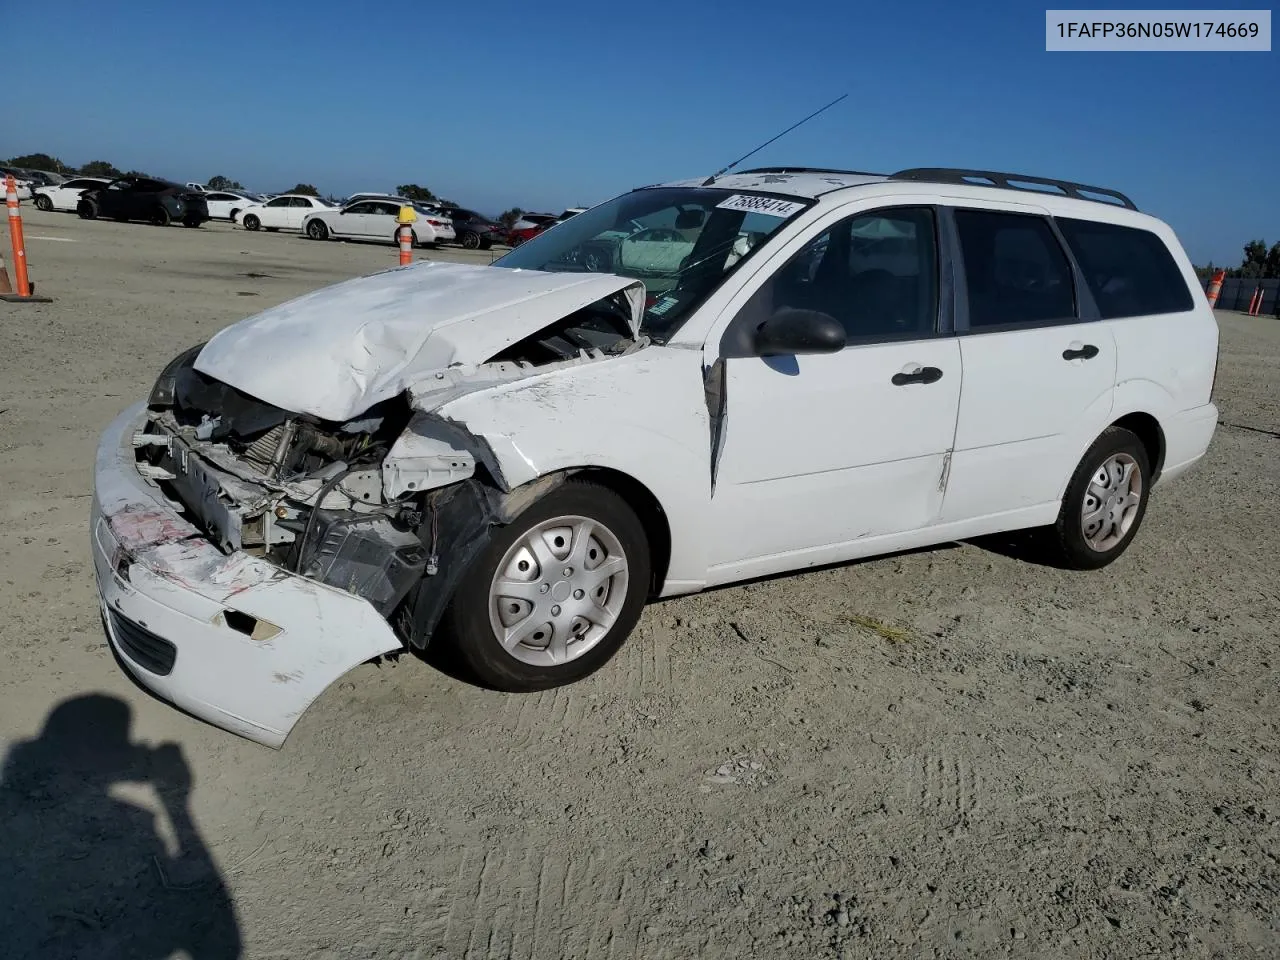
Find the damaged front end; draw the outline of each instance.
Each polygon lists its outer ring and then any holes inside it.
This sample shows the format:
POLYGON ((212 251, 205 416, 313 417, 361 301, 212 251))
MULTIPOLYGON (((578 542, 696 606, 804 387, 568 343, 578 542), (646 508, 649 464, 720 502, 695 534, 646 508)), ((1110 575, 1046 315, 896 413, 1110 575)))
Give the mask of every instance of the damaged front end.
POLYGON ((364 660, 406 648, 424 649, 462 574, 487 542, 491 529, 510 520, 563 476, 539 477, 513 489, 485 441, 433 411, 456 398, 566 367, 597 362, 644 346, 627 314, 634 291, 582 305, 523 336, 511 336, 490 356, 407 378, 395 393, 364 406, 346 419, 332 419, 262 399, 201 368, 205 344, 187 351, 165 367, 145 406, 114 424, 99 449, 94 508, 95 560, 110 640, 136 677, 160 695, 213 723, 278 748, 307 705, 341 674, 364 660), (160 649, 167 666, 160 672, 146 651, 160 649))

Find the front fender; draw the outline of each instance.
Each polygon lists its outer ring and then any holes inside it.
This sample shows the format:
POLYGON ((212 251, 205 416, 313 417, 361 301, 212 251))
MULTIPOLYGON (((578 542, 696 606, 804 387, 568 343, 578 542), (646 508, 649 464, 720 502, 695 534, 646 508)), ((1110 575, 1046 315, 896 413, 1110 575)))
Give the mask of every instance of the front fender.
POLYGON ((686 592, 705 585, 707 566, 706 533, 710 502, 710 427, 701 373, 701 356, 697 351, 660 347, 647 347, 625 356, 560 368, 543 374, 468 392, 435 408, 437 414, 460 425, 486 445, 487 458, 501 475, 494 478, 508 491, 538 478, 570 469, 606 468, 628 476, 651 492, 666 515, 671 534, 671 553, 665 593, 686 592))

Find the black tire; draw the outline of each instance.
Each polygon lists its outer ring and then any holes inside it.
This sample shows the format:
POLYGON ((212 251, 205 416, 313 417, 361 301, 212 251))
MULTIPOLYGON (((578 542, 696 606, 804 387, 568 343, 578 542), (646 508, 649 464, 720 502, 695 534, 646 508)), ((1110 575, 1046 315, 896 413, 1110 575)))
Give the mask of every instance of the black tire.
POLYGON ((1147 508, 1151 485, 1151 467, 1145 446, 1135 434, 1123 428, 1112 426, 1103 431, 1085 454, 1069 482, 1056 523, 1044 531, 1049 559, 1058 566, 1078 570, 1092 570, 1104 567, 1116 560, 1128 547, 1138 532, 1147 508), (1106 500, 1100 500, 1090 488, 1102 475, 1102 467, 1113 458, 1126 459, 1133 464, 1140 487, 1136 509, 1123 532, 1113 531, 1117 535, 1102 550, 1090 544, 1086 536, 1083 514, 1087 503, 1090 510, 1106 508, 1106 500))
POLYGON ((265 228, 266 232, 278 232, 279 228, 272 227, 269 227, 265 228))
POLYGON ((35 198, 34 203, 37 209, 43 212, 49 212, 53 210, 53 204, 51 200, 47 195, 41 194, 37 194, 35 198))
POLYGON ((260 219, 256 216, 252 214, 248 214, 243 219, 242 227, 249 231, 257 231, 260 226, 260 219))
POLYGON ((183 220, 184 227, 191 228, 198 228, 202 226, 203 221, 198 217, 190 217, 183 220))
POLYGON ((306 231, 308 238, 318 241, 323 241, 329 239, 329 231, 326 224, 322 221, 317 219, 313 219, 308 223, 306 231))
POLYGON ((98 207, 92 200, 82 199, 77 206, 77 212, 80 218, 89 220, 98 218, 98 207))
POLYGON ((479 243, 479 250, 488 250, 493 246, 492 241, 482 238, 479 243))
POLYGON ((236 223, 236 218, 239 212, 239 208, 231 209, 229 218, 232 223, 236 223))
POLYGON ((166 207, 159 205, 152 212, 149 220, 154 226, 166 227, 170 225, 172 221, 171 215, 166 207))
POLYGON ((606 664, 620 648, 637 623, 649 594, 651 573, 649 544, 642 524, 626 501, 609 489, 589 482, 570 480, 533 503, 509 525, 495 529, 494 537, 463 575, 436 632, 436 638, 448 645, 466 670, 485 686, 509 692, 532 692, 571 683, 592 674, 606 664), (490 587, 498 567, 509 550, 536 524, 562 516, 584 517, 607 528, 616 537, 627 563, 627 587, 616 620, 597 644, 578 657, 558 665, 533 665, 516 658, 500 645, 490 621, 490 587))
POLYGON ((480 235, 473 231, 465 230, 459 238, 461 246, 466 249, 479 249, 481 241, 480 235))

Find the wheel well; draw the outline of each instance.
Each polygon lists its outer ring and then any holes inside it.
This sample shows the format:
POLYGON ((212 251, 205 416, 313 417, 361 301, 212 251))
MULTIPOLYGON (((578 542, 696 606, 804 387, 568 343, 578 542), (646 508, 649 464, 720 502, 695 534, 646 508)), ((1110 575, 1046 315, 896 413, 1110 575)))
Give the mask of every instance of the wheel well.
POLYGON ((1158 479, 1162 470, 1165 452, 1165 438, 1158 421, 1149 414, 1137 412, 1129 414, 1115 421, 1112 425, 1129 430, 1139 438, 1145 448, 1152 471, 1152 483, 1158 479))
POLYGON ((665 582, 670 559, 671 537, 668 519, 658 500, 644 484, 629 475, 609 468, 592 467, 573 472, 575 477, 586 479, 606 487, 623 498, 634 509, 646 532, 650 550, 652 583, 650 592, 656 597, 665 582))

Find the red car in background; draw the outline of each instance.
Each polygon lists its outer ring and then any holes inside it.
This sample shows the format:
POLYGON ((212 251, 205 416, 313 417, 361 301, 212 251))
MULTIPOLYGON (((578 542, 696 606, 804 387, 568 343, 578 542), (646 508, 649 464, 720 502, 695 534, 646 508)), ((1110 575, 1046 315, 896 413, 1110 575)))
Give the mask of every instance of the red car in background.
POLYGON ((537 214, 525 213, 514 223, 508 233, 507 241, 511 247, 517 246, 556 223, 559 218, 550 214, 537 214))

